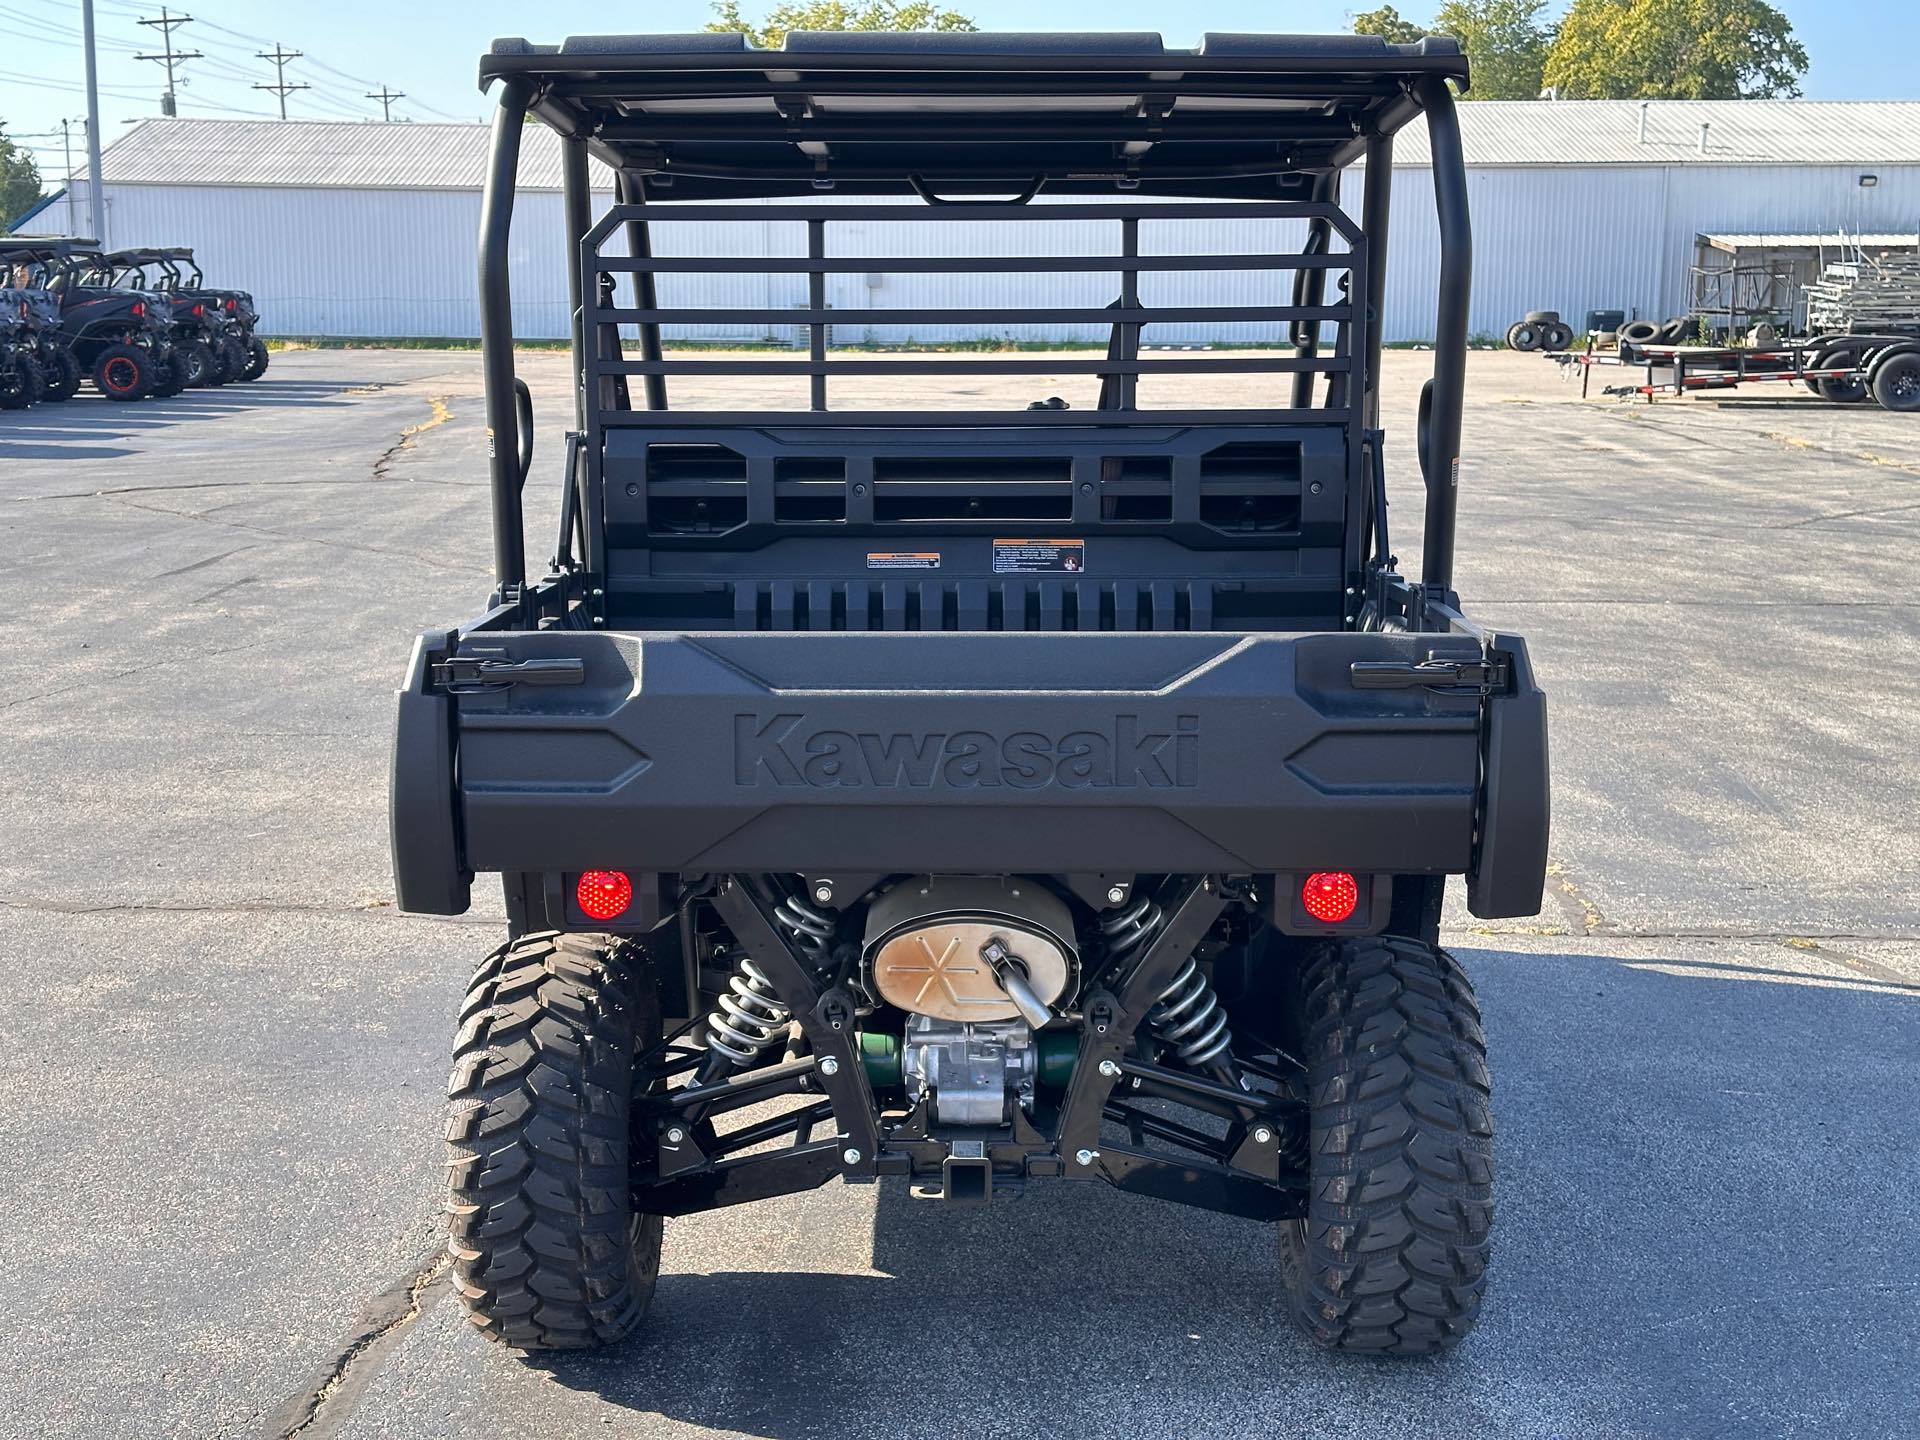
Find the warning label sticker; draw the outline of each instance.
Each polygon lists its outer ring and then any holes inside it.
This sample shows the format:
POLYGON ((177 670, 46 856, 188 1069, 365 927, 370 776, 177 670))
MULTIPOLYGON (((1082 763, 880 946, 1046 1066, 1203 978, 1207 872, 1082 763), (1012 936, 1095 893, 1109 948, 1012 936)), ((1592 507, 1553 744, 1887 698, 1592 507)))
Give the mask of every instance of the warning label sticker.
POLYGON ((996 539, 993 543, 992 568, 995 573, 1078 573, 1083 571, 1085 562, 1085 542, 1078 539, 1061 540, 1018 538, 1014 539, 996 539))
POLYGON ((928 570, 941 568, 941 552, 869 552, 866 558, 867 568, 871 570, 895 570, 899 569, 928 570))

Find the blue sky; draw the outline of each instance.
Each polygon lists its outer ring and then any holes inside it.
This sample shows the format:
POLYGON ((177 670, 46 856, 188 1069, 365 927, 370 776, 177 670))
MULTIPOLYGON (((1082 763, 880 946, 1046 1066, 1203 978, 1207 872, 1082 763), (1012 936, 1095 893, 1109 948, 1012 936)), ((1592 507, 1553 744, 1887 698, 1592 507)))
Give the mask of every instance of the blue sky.
MULTIPOLYGON (((276 41, 306 54, 289 66, 288 76, 315 87, 289 97, 289 116, 314 119, 378 118, 380 108, 363 93, 382 84, 407 93, 395 112, 417 120, 481 118, 485 111, 473 83, 475 57, 494 35, 521 34, 538 41, 621 28, 664 30, 699 29, 710 13, 698 0, 567 0, 530 5, 521 0, 423 0, 409 5, 387 0, 208 0, 170 7, 197 17, 175 34, 178 47, 208 52, 183 66, 182 115, 275 114, 275 98, 250 86, 273 78, 271 65, 253 56, 276 41)), ((1813 62, 1802 86, 1810 98, 1920 98, 1920 4, 1901 0, 1775 0, 1791 19, 1813 62)), ((1205 30, 1334 31, 1374 0, 1213 0, 1175 5, 1158 0, 1060 0, 1042 8, 1027 0, 950 0, 987 28, 1139 29, 1160 31, 1171 45, 1192 45, 1205 30)), ((0 120, 33 147, 48 174, 59 169, 59 120, 84 115, 78 0, 0 0, 0 120)), ((162 8, 136 0, 96 0, 103 135, 110 139, 130 119, 157 113, 162 71, 133 55, 159 49, 157 33, 135 23, 162 8)), ((1408 18, 1427 19, 1439 0, 1407 0, 1397 6, 1408 18)))

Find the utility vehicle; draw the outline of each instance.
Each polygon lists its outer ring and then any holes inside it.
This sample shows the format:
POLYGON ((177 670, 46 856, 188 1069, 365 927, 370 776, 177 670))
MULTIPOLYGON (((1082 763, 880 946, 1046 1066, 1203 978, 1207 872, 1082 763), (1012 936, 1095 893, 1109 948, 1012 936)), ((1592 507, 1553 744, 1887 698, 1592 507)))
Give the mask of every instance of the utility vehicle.
POLYGON ((173 304, 159 292, 113 286, 102 272, 99 242, 86 238, 0 237, 0 267, 12 267, 23 274, 29 287, 49 291, 59 303, 59 339, 104 396, 121 401, 177 394, 186 385, 185 368, 175 364, 171 335, 173 304))
POLYGON ((80 366, 61 336, 59 297, 35 283, 35 266, 11 263, 0 255, 0 330, 7 331, 16 373, 10 378, 0 376, 0 406, 21 406, 34 400, 54 402, 68 400, 77 392, 82 378, 80 366))
POLYGON ((0 409, 22 409, 30 407, 41 398, 42 377, 36 354, 37 344, 32 327, 34 312, 27 290, 0 285, 0 409))
POLYGON ((213 383, 225 383, 229 380, 252 381, 263 375, 271 360, 265 343, 253 335, 259 316, 251 292, 208 286, 191 247, 158 247, 138 252, 140 270, 153 287, 202 305, 209 349, 213 352, 223 378, 213 383))
POLYGON ((188 285, 168 250, 150 247, 116 250, 92 257, 80 280, 85 285, 164 294, 173 313, 169 336, 175 362, 183 369, 182 379, 187 388, 213 388, 238 378, 246 363, 245 352, 229 337, 222 313, 222 297, 188 285))
POLYGON ((664 1219, 844 1181, 896 1178, 952 1204, 996 1201, 1040 1180, 1094 1181, 1275 1226, 1283 1308, 1328 1347, 1419 1354, 1459 1341, 1479 1312, 1493 1206, 1488 1069, 1471 983, 1437 942, 1447 876, 1482 918, 1537 912, 1549 828, 1546 709, 1521 638, 1470 622, 1452 588, 1471 240, 1455 98, 1468 66, 1453 41, 1225 35, 1176 51, 1153 35, 793 34, 775 51, 718 33, 495 43, 480 70, 498 96, 481 218, 479 277, 496 587, 478 619, 419 638, 399 697, 391 776, 391 848, 402 909, 462 914, 478 871, 502 875, 509 939, 477 969, 459 1018, 448 1131, 455 1280, 483 1334, 522 1348, 596 1346, 634 1331, 655 1290, 664 1219), (513 355, 508 258, 526 116, 559 132, 575 369, 552 563, 529 577, 523 516, 534 416, 513 355), (1440 297, 1418 454, 1426 481, 1420 577, 1401 573, 1389 537, 1380 413, 1381 305, 1394 133, 1423 116, 1431 139, 1440 297), (1102 334, 1104 354, 841 354, 829 338, 1020 326, 1102 334), (805 337, 797 352, 671 351, 664 331, 686 325, 805 337), (1290 348, 1155 351, 1192 329, 1291 338, 1290 348), (589 157, 612 169, 617 202, 595 215, 589 157), (1365 188, 1342 206, 1341 174, 1364 160, 1365 188))

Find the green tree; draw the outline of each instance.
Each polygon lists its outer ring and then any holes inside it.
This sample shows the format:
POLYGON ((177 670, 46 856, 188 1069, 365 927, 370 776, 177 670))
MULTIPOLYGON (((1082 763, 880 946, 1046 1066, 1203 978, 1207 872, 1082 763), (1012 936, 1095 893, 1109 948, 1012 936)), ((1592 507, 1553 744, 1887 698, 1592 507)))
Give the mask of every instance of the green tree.
POLYGON ((1432 28, 1435 33, 1452 36, 1459 40, 1471 63, 1471 87, 1465 99, 1535 99, 1541 92, 1545 61, 1554 36, 1550 25, 1540 19, 1547 0, 1447 0, 1436 14, 1432 28))
POLYGON ((954 10, 941 8, 934 0, 861 0, 853 5, 841 0, 789 0, 776 6, 757 25, 744 18, 737 0, 713 0, 716 19, 705 27, 709 32, 744 33, 756 47, 779 48, 790 31, 924 31, 969 32, 978 29, 972 19, 954 10))
POLYGON ((1355 14, 1350 17, 1351 31, 1356 34, 1378 36, 1392 43, 1413 43, 1429 33, 1424 27, 1403 18, 1392 5, 1385 5, 1374 10, 1355 14))
POLYGON ((13 218, 25 212, 41 195, 43 190, 42 179, 31 154, 6 137, 4 121, 0 121, 0 234, 6 233, 13 218))
POLYGON ((1799 96, 1798 79, 1808 65, 1807 51, 1795 38, 1788 18, 1765 0, 1574 0, 1548 53, 1543 79, 1563 96, 1575 98, 1733 99, 1799 96))

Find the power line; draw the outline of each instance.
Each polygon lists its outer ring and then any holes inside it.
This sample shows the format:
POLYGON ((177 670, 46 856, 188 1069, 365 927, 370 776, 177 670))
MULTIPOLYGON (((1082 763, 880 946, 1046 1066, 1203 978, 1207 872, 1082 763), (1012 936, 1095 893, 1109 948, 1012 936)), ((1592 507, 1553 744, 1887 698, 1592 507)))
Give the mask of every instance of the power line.
POLYGON ((272 60, 276 64, 277 84, 254 84, 252 88, 275 93, 279 100, 280 120, 286 120, 286 96, 293 91, 312 89, 310 85, 298 82, 290 83, 285 81, 285 67, 287 62, 301 57, 301 51, 286 51, 276 40, 273 52, 260 52, 255 58, 272 60))
POLYGON ((176 64, 192 59, 204 59, 204 53, 198 51, 174 52, 171 42, 173 30, 191 21, 193 17, 187 15, 173 17, 164 5, 160 19, 142 18, 135 23, 156 28, 163 37, 164 54, 135 54, 134 59, 164 63, 167 77, 166 89, 161 98, 161 109, 164 116, 173 117, 177 115, 174 68, 176 64))
POLYGON ((393 100, 404 98, 406 92, 390 92, 383 83, 379 91, 367 92, 365 98, 372 99, 377 99, 381 102, 383 110, 383 122, 391 122, 390 105, 393 100))

